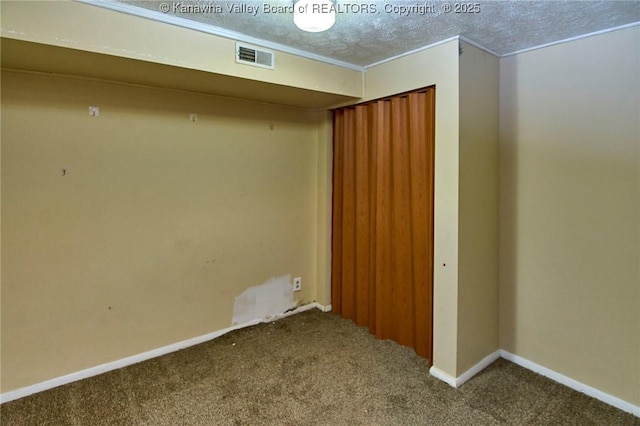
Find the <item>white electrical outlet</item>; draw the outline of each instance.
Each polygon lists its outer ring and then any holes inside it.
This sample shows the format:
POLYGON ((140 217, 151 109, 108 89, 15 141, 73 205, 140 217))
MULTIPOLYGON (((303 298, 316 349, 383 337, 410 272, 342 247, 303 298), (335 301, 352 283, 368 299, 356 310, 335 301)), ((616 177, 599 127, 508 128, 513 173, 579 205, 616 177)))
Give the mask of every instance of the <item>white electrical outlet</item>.
POLYGON ((293 291, 300 291, 302 288, 302 279, 301 277, 297 277, 293 279, 293 291))

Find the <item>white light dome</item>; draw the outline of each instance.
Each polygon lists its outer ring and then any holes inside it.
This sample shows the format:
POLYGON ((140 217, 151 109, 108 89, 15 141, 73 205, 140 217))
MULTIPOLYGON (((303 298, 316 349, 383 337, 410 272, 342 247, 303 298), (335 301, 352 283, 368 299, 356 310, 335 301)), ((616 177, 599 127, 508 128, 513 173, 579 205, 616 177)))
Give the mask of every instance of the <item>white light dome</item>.
POLYGON ((336 16, 334 5, 331 0, 298 0, 294 7, 294 24, 300 29, 309 32, 321 32, 330 28, 335 24, 336 16))

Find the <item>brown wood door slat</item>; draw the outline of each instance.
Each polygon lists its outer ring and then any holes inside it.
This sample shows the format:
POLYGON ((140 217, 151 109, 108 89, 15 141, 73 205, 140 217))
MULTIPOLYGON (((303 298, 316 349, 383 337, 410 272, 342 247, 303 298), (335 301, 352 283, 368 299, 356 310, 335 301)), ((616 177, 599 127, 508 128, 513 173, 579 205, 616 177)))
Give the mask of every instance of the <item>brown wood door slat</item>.
POLYGON ((430 156, 427 148, 433 144, 428 139, 425 116, 427 118, 427 94, 423 93, 409 94, 409 100, 413 113, 410 117, 410 155, 412 176, 411 199, 412 244, 413 252, 413 290, 415 342, 413 346, 419 355, 425 357, 429 356, 431 317, 431 290, 430 282, 431 272, 430 268, 432 240, 430 229, 430 196, 431 192, 429 170, 430 156))
POLYGON ((376 237, 377 233, 376 216, 377 194, 377 187, 375 167, 377 163, 376 140, 376 115, 377 108, 375 104, 369 104, 367 107, 367 122, 369 141, 369 180, 370 184, 369 193, 370 200, 369 211, 370 223, 369 221, 370 245, 369 255, 370 275, 370 285, 369 300, 368 304, 369 310, 369 322, 368 326, 370 331, 375 334, 376 324, 376 294, 375 290, 376 274, 376 237))
POLYGON ((391 127, 384 124, 390 122, 391 112, 390 102, 378 102, 376 106, 375 125, 376 161, 375 165, 376 175, 376 203, 375 212, 376 216, 375 251, 375 279, 374 283, 376 299, 374 304, 376 313, 375 335, 379 338, 386 338, 391 335, 391 327, 392 306, 388 303, 392 298, 392 288, 388 285, 392 280, 392 269, 391 256, 392 250, 391 208, 392 202, 390 168, 386 166, 391 162, 391 127))
POLYGON ((355 269, 356 304, 355 323, 361 326, 369 326, 370 278, 370 258, 369 254, 370 248, 370 185, 369 178, 370 174, 368 129, 366 125, 367 115, 367 108, 364 104, 355 108, 355 138, 354 142, 355 148, 354 162, 355 166, 355 269))
POLYGON ((342 287, 342 317, 349 319, 355 319, 356 294, 355 279, 355 200, 356 196, 355 177, 355 115, 353 109, 345 109, 345 116, 342 152, 343 156, 342 188, 342 275, 341 279, 342 287))
POLYGON ((340 110, 335 110, 333 116, 333 179, 332 202, 332 263, 331 276, 332 310, 338 314, 342 314, 342 215, 343 157, 342 148, 344 121, 344 111, 340 110))
POLYGON ((401 344, 407 346, 413 346, 414 327, 412 280, 411 219, 411 211, 410 198, 411 178, 409 164, 408 105, 407 97, 400 97, 391 99, 392 116, 391 120, 392 128, 391 173, 392 191, 392 281, 386 284, 392 287, 392 334, 388 337, 401 344))

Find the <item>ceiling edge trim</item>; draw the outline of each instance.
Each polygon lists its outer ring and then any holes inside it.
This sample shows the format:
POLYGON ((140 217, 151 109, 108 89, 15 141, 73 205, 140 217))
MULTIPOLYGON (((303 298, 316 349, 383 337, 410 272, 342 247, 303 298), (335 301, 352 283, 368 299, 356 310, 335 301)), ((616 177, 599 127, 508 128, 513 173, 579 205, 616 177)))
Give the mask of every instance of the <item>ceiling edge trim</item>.
POLYGON ((500 58, 502 56, 501 55, 494 51, 464 36, 460 35, 459 40, 486 52, 496 57, 500 58))
POLYGON ((456 40, 460 40, 460 36, 454 36, 431 44, 415 49, 384 59, 365 66, 364 67, 365 70, 379 65, 399 59, 403 57, 411 55, 434 47, 456 40))
POLYGON ((605 29, 581 35, 568 38, 532 47, 523 49, 508 53, 500 55, 499 57, 503 58, 544 48, 556 45, 570 42, 590 37, 633 27, 640 26, 640 21, 631 23, 615 27, 605 29))
POLYGON ((199 23, 175 16, 162 13, 110 0, 73 0, 77 2, 99 7, 155 21, 169 24, 225 38, 256 45, 290 54, 340 67, 362 72, 366 69, 362 66, 315 54, 310 52, 261 39, 211 25, 199 23))

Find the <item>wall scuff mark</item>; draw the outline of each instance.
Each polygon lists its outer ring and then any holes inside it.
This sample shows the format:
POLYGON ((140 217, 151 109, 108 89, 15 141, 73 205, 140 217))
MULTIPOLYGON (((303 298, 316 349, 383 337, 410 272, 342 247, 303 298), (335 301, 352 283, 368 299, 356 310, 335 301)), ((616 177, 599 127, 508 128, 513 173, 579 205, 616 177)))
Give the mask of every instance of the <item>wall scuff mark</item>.
POLYGON ((286 275, 281 277, 271 279, 260 285, 252 287, 246 290, 235 299, 232 323, 234 325, 247 323, 251 321, 268 319, 270 317, 281 314, 295 306, 293 295, 293 288, 290 275, 286 275))

